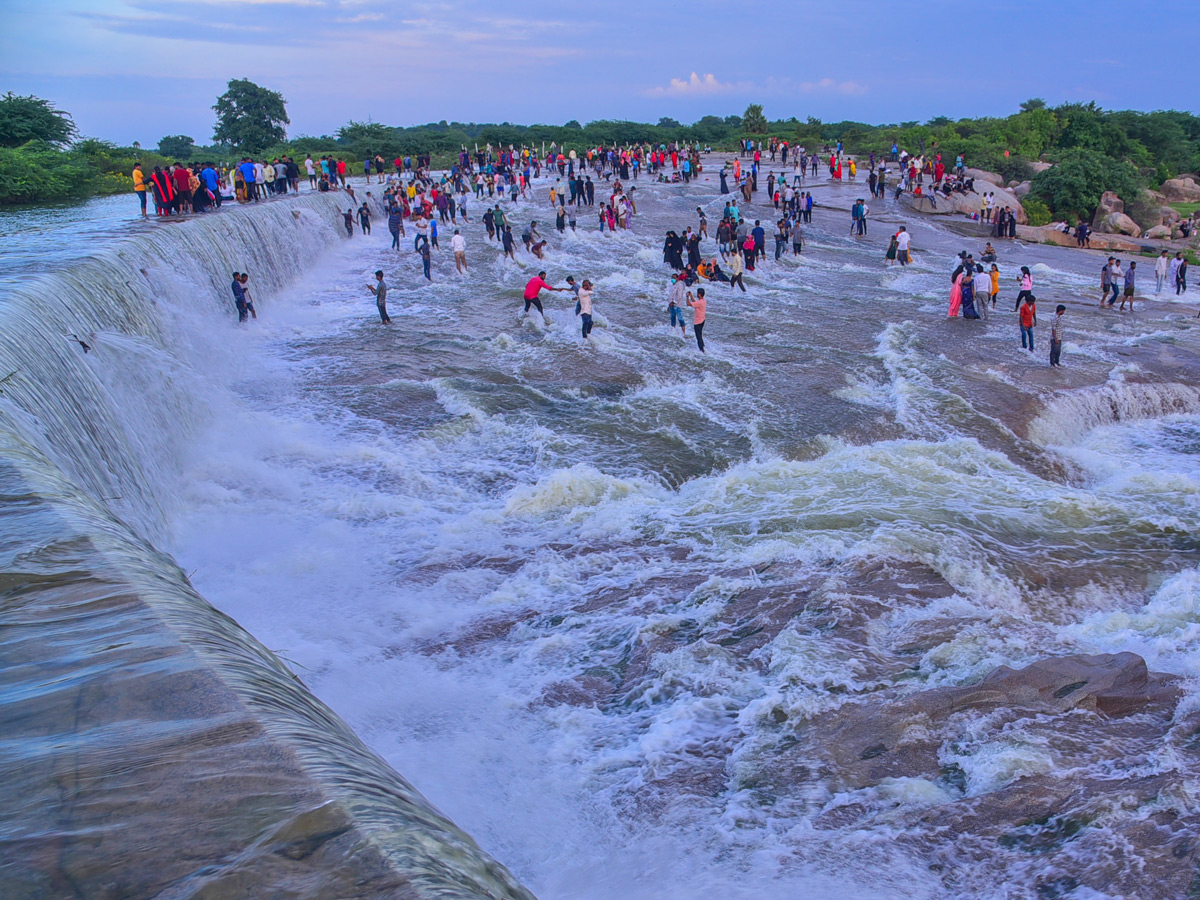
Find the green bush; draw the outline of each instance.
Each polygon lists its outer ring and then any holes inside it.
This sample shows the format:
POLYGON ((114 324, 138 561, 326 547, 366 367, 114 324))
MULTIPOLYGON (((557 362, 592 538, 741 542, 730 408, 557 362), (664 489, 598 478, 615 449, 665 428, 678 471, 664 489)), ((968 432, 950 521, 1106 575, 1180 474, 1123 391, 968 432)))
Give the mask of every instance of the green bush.
POLYGON ((1057 165, 1036 175, 1033 180, 1031 195, 1045 202, 1057 216, 1079 216, 1090 219, 1099 203, 1101 195, 1106 191, 1112 191, 1123 197, 1136 197, 1142 186, 1138 172, 1130 163, 1114 159, 1094 150, 1076 149, 1065 152, 1057 165))
POLYGON ((1028 219, 1028 224, 1032 226, 1039 226, 1048 224, 1052 219, 1051 211, 1046 204, 1034 197, 1028 195, 1022 199, 1021 204, 1025 211, 1028 219))

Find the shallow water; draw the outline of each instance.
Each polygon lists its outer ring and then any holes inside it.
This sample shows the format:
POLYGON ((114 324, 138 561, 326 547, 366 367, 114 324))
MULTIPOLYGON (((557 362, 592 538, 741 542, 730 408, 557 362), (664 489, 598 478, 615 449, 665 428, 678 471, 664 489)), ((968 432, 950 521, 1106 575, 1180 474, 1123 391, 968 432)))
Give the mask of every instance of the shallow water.
MULTIPOLYGON (((942 736, 944 765, 964 773, 961 782, 918 776, 852 789, 822 763, 821 717, 880 696, 969 683, 1002 664, 1020 666, 1049 655, 1131 650, 1186 681, 1176 731, 1196 704, 1200 395, 1189 380, 1200 346, 1193 308, 1167 300, 1123 317, 1091 306, 1093 255, 1042 247, 1001 246, 1002 298, 990 323, 945 319, 950 259, 966 241, 883 203, 868 240, 847 237, 848 213, 818 208, 803 257, 761 264, 744 295, 712 287, 704 355, 667 324, 661 233, 690 224, 702 204, 714 229, 721 205, 711 184, 640 185, 633 230, 601 235, 583 213, 578 234, 553 235, 544 267, 555 285, 570 274, 596 282, 596 330, 585 344, 566 294, 550 295, 547 322, 518 318, 522 283, 542 265, 518 250, 519 264, 501 261, 470 203, 469 277, 456 277, 448 249, 436 254, 433 284, 424 284, 415 254, 391 252, 385 228, 349 240, 311 239, 261 278, 258 322, 235 332, 216 279, 163 298, 172 358, 163 362, 102 333, 92 366, 111 354, 177 375, 179 414, 145 428, 160 470, 137 476, 145 497, 111 502, 117 513, 176 557, 200 592, 278 654, 379 753, 542 898, 683 897, 715 888, 732 897, 803 893, 816 897, 1009 897, 1075 881, 1071 897, 1125 896, 1139 877, 1165 898, 1170 876, 1138 869, 1147 838, 1118 863, 1091 853, 1170 807, 1174 834, 1195 834, 1195 760, 1173 743, 1113 732, 1091 757, 1059 741, 1056 721, 960 720, 942 736), (1019 826, 1021 814, 979 811, 1048 775, 1091 785, 1063 809, 1110 801, 1108 812, 1037 858, 995 840, 996 822, 1019 826), (1069 303, 1070 329, 1061 373, 1020 349, 1011 303, 1017 265, 1034 265, 1045 339, 1054 302, 1069 303), (914 233, 915 265, 902 270, 882 266, 887 230, 905 220, 914 233), (379 326, 366 285, 377 267, 387 271, 392 327, 379 326), (1151 801, 1120 801, 1137 779, 1170 771, 1174 780, 1151 801), (954 829, 929 816, 987 817, 985 825, 954 829), (1125 755, 1137 765, 1113 775, 1110 761, 1125 755)), ((848 207, 859 188, 818 185, 818 202, 848 207)), ((512 219, 553 221, 545 204, 519 204, 512 219)), ((118 369, 106 376, 119 409, 127 405, 118 369)), ((238 256, 258 281, 268 254, 238 256)))

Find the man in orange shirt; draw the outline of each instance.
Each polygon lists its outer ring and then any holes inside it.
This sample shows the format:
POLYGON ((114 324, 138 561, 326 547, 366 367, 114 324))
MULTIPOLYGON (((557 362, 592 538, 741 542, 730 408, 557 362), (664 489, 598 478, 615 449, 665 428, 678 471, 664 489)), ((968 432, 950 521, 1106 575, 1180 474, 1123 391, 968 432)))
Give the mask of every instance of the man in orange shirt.
POLYGON ((132 173, 132 178, 134 189, 140 202, 141 214, 144 218, 148 216, 147 209, 147 186, 145 182, 145 178, 140 162, 135 162, 132 173))

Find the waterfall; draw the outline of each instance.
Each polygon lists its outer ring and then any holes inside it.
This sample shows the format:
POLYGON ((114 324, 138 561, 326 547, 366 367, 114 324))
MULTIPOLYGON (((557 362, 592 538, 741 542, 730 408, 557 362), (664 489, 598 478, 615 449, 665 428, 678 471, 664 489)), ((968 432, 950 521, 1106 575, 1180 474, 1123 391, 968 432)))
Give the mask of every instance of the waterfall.
POLYGON ((281 894, 320 897, 533 898, 515 879, 374 754, 265 647, 198 595, 173 560, 156 549, 180 456, 206 420, 193 362, 235 317, 229 285, 233 271, 250 271, 258 302, 281 292, 343 233, 337 195, 309 195, 167 223, 105 248, 64 270, 34 277, 0 298, 0 599, 8 627, 0 637, 7 665, 1 671, 4 789, 0 815, 0 868, 8 896, 214 897, 281 894))

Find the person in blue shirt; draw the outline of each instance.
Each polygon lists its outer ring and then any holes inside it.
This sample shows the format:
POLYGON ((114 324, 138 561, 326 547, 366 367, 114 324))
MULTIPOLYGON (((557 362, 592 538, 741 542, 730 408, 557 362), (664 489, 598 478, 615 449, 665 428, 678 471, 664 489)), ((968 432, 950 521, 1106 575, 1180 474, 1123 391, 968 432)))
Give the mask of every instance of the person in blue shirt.
POLYGON ((232 283, 231 287, 239 319, 239 323, 243 323, 247 321, 248 309, 245 298, 245 289, 242 285, 241 280, 241 273, 234 272, 232 278, 232 283))
POLYGON ((252 161, 246 157, 238 167, 246 187, 246 196, 247 200, 258 201, 258 186, 256 183, 256 170, 252 161))
POLYGON ((765 259, 765 230, 761 225, 760 220, 755 220, 755 227, 751 230, 751 234, 754 240, 754 255, 756 259, 759 258, 765 259))

